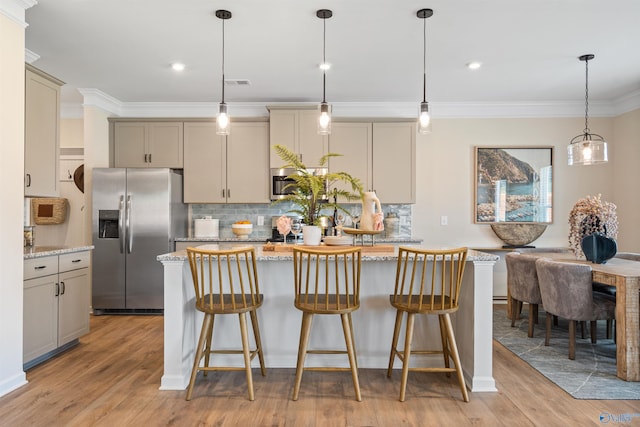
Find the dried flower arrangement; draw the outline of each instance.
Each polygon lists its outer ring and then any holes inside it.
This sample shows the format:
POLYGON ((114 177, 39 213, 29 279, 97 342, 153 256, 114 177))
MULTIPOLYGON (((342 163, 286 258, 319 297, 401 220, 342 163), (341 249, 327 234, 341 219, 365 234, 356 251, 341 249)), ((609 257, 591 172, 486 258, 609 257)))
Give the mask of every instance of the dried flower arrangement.
POLYGON ((595 233, 600 233, 615 240, 618 233, 618 221, 616 211, 616 205, 610 202, 602 201, 600 193, 597 197, 589 196, 578 200, 572 209, 569 215, 569 223, 570 227, 569 238, 569 245, 575 255, 579 259, 584 259, 585 257, 581 247, 581 240, 586 236, 595 233))

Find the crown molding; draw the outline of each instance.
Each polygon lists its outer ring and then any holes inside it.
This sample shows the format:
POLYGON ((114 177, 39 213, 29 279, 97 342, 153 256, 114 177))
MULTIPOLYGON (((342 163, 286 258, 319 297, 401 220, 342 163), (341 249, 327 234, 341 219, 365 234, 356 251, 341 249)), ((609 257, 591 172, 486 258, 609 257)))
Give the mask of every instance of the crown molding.
POLYGON ((618 116, 623 114, 640 108, 640 89, 635 91, 628 94, 622 96, 618 98, 612 102, 613 106, 614 115, 618 116))
POLYGON ((24 28, 25 28, 29 25, 25 20, 25 10, 37 4, 37 0, 0 0, 0 14, 4 15, 8 18, 24 28))
POLYGON ((115 98, 97 89, 91 88, 77 88, 78 91, 84 98, 83 106, 94 106, 115 115, 122 115, 121 112, 123 107, 123 103, 115 98))
POLYGON ((36 53, 25 48, 25 62, 29 64, 31 64, 36 61, 40 58, 40 55, 36 54, 36 53))
MULTIPOLYGON (((555 118, 580 117, 584 115, 584 103, 580 101, 557 101, 555 102, 466 102, 455 102, 431 103, 432 117, 437 118, 555 118)), ((86 88, 77 90, 84 96, 84 105, 95 106, 120 117, 215 117, 219 103, 214 102, 122 102, 97 89, 86 88)), ((336 117, 358 117, 413 118, 417 116, 418 102, 375 102, 369 103, 347 102, 332 103, 332 114, 336 117)), ((609 102, 597 101, 590 101, 590 117, 614 117, 640 108, 640 90, 609 102)), ((238 103, 228 102, 231 117, 268 117, 268 106, 291 106, 291 103, 238 103)), ((71 104, 63 104, 62 118, 78 118, 79 108, 71 104)), ((317 103, 296 103, 295 106, 313 106, 317 103)))

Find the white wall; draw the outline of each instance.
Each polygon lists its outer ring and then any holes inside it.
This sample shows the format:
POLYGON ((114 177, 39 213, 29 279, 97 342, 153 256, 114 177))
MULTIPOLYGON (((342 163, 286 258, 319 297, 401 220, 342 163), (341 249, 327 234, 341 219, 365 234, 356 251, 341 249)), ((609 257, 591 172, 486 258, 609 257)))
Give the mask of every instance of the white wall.
POLYGON ((5 3, 0 4, 0 182, 5 183, 2 187, 2 209, 0 209, 0 234, 2 238, 0 249, 0 396, 24 384, 27 380, 22 368, 23 338, 23 253, 20 249, 23 245, 23 200, 24 188, 22 182, 24 174, 24 28, 22 24, 4 14, 5 3))
MULTIPOLYGON (((554 146, 553 185, 554 219, 542 236, 533 244, 537 246, 568 246, 568 214, 577 200, 588 195, 602 194, 603 199, 611 200, 613 196, 613 171, 616 166, 614 162, 591 166, 567 166, 566 148, 571 138, 583 131, 584 121, 578 118, 546 118, 542 119, 446 119, 434 120, 432 133, 417 136, 417 202, 413 210, 412 227, 413 235, 424 239, 425 245, 438 246, 467 245, 471 247, 501 247, 504 243, 497 238, 489 226, 473 223, 474 184, 473 180, 474 146, 554 146), (448 216, 448 226, 440 226, 440 216, 448 216)), ((590 129, 606 137, 613 144, 613 119, 590 119, 590 129)))

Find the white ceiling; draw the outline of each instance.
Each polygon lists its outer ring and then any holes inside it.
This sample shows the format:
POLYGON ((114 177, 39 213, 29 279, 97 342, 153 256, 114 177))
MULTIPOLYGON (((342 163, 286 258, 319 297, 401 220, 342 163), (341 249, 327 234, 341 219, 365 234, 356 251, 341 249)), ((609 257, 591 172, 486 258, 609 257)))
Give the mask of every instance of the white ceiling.
POLYGON ((26 48, 41 57, 32 64, 64 81, 63 103, 81 103, 83 98, 76 88, 94 88, 124 103, 218 103, 221 96, 221 49, 222 21, 214 16, 215 9, 228 9, 234 16, 225 23, 226 53, 226 79, 249 79, 250 86, 226 86, 225 99, 231 106, 238 103, 317 102, 322 99, 322 75, 318 67, 322 59, 322 20, 316 17, 316 9, 329 8, 335 15, 326 22, 326 56, 332 67, 327 73, 327 101, 337 103, 417 103, 422 99, 423 21, 415 16, 418 9, 432 8, 435 15, 427 20, 427 97, 434 107, 458 104, 584 103, 585 67, 576 57, 589 52, 596 56, 589 64, 589 100, 594 103, 615 103, 640 93, 640 1, 634 0, 403 0, 236 0, 214 1, 206 0, 38 0, 38 4, 26 10, 26 48), (177 60, 186 64, 186 69, 178 75, 169 65, 177 60), (464 65, 473 60, 483 62, 481 70, 469 71, 464 65))

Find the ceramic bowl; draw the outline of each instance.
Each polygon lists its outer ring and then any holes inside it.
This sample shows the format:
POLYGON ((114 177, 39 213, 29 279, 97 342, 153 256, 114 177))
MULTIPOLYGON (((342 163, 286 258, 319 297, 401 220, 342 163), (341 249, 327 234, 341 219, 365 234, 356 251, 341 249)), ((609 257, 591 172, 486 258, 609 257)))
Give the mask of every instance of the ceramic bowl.
POLYGON ((231 228, 235 236, 241 239, 248 239, 249 234, 252 232, 253 225, 251 224, 232 224, 231 228))

